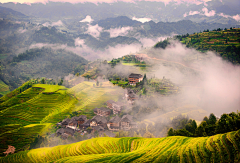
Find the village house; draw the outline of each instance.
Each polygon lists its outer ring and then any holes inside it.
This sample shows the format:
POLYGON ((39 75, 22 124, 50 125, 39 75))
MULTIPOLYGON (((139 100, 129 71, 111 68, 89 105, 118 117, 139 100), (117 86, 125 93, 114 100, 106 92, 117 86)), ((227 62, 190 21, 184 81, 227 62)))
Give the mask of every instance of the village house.
POLYGON ((124 98, 131 104, 133 104, 136 99, 137 101, 138 97, 137 96, 132 89, 128 88, 126 90, 125 88, 124 94, 124 98))
POLYGON ((67 128, 71 128, 75 130, 77 128, 78 124, 78 122, 74 119, 76 118, 72 118, 69 122, 67 126, 65 127, 67 128))
POLYGON ((106 103, 108 108, 113 110, 113 114, 117 114, 121 112, 121 108, 122 110, 124 105, 120 102, 116 102, 112 100, 108 100, 106 103))
POLYGON ((113 117, 112 117, 107 124, 109 130, 110 130, 114 131, 119 130, 120 126, 120 124, 121 118, 117 115, 113 117))
POLYGON ((95 108, 94 110, 94 113, 100 116, 109 116, 111 112, 111 110, 103 107, 99 108, 95 108))
POLYGON ((85 123, 87 121, 87 117, 84 115, 80 115, 80 116, 75 118, 75 119, 78 123, 78 125, 85 123))
POLYGON ((137 128, 137 127, 136 123, 132 120, 132 116, 127 114, 128 115, 124 115, 121 120, 120 123, 120 128, 123 130, 130 130, 132 128, 137 128))
POLYGON ((68 128, 61 128, 59 129, 58 129, 56 133, 57 133, 57 136, 61 136, 64 140, 65 139, 69 136, 73 136, 75 132, 74 129, 68 128))
POLYGON ((90 125, 91 119, 88 120, 84 123, 80 125, 79 126, 80 129, 88 129, 86 128, 90 127, 90 125))
POLYGON ((143 80, 143 76, 141 74, 137 74, 131 73, 128 78, 129 84, 132 85, 137 85, 135 84, 143 80))
POLYGON ((70 121, 70 119, 68 118, 66 119, 64 119, 61 123, 60 121, 60 125, 63 127, 66 127, 70 121))
POLYGON ((101 127, 106 128, 107 124, 107 121, 105 117, 98 115, 97 115, 93 117, 90 122, 90 127, 95 126, 103 126, 101 127))
POLYGON ((125 115, 121 118, 117 116, 111 118, 107 124, 109 130, 112 131, 116 131, 120 129, 125 130, 130 130, 132 128, 137 128, 137 126, 136 122, 133 121, 132 116, 127 114, 128 115, 125 115))

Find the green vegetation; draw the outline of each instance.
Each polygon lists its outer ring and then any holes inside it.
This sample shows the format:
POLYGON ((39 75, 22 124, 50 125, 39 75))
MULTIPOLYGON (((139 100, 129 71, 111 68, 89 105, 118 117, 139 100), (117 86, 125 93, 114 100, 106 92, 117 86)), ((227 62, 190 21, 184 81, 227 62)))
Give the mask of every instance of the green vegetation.
POLYGON ((1 79, 0 82, 0 98, 2 94, 2 96, 10 92, 9 86, 5 84, 1 79))
POLYGON ((136 55, 126 55, 122 57, 117 59, 113 59, 109 62, 107 63, 109 64, 113 67, 117 65, 117 64, 121 62, 122 66, 123 65, 135 66, 143 68, 147 66, 146 62, 142 61, 142 62, 136 59, 135 56, 136 55))
POLYGON ((0 119, 0 127, 1 131, 0 138, 0 142, 2 142, 0 146, 0 152, 2 157, 2 153, 7 147, 7 145, 12 145, 16 148, 16 152, 27 149, 29 149, 30 145, 35 139, 39 135, 44 135, 45 132, 54 125, 66 117, 74 110, 75 104, 77 101, 76 99, 66 92, 66 87, 57 85, 35 84, 38 80, 32 80, 27 82, 20 87, 13 91, 0 98, 1 103, 0 104, 1 112, 0 119))
POLYGON ((239 130, 240 128, 240 113, 235 113, 233 112, 229 114, 223 114, 219 120, 218 121, 216 117, 214 114, 210 114, 210 116, 209 117, 205 117, 199 126, 197 126, 195 120, 190 119, 190 121, 188 118, 176 117, 176 118, 172 120, 172 125, 174 125, 173 127, 179 129, 177 130, 173 130, 173 128, 170 128, 168 132, 168 136, 193 136, 197 137, 204 136, 211 136, 217 134, 229 132, 239 130))
POLYGON ((20 86, 25 82, 33 78, 42 77, 53 78, 55 81, 59 76, 62 77, 67 75, 70 73, 77 73, 81 75, 85 72, 85 65, 88 61, 81 57, 73 53, 62 50, 53 50, 49 48, 43 48, 39 49, 37 48, 28 50, 23 53, 19 54, 18 56, 14 56, 12 60, 8 59, 2 61, 4 62, 0 62, 0 80, 1 80, 10 87, 10 91, 20 86))
POLYGON ((216 30, 211 31, 207 30, 201 33, 197 33, 190 35, 188 34, 175 36, 175 38, 180 40, 184 45, 185 43, 187 47, 192 47, 202 52, 205 52, 209 50, 218 52, 222 57, 222 58, 226 59, 235 64, 239 64, 240 62, 240 28, 234 28, 226 29, 226 28, 223 30, 219 28, 216 30))
POLYGON ((102 82, 101 86, 92 86, 96 84, 95 82, 91 82, 85 81, 67 90, 67 93, 74 95, 78 100, 78 102, 75 107, 75 111, 81 111, 81 114, 85 115, 89 118, 91 118, 94 116, 93 109, 97 107, 105 107, 105 105, 106 101, 111 99, 117 101, 118 99, 122 94, 121 88, 115 87, 112 86, 109 81, 103 82, 102 82))
POLYGON ((123 138, 96 138, 75 143, 74 144, 64 145, 48 148, 40 148, 9 155, 0 159, 0 162, 72 162, 199 162, 197 163, 206 162, 239 162, 240 160, 239 152, 240 144, 239 145, 240 137, 240 130, 227 133, 215 135, 216 136, 194 138, 178 136, 162 138, 139 138, 135 137, 131 138, 127 137, 123 138))

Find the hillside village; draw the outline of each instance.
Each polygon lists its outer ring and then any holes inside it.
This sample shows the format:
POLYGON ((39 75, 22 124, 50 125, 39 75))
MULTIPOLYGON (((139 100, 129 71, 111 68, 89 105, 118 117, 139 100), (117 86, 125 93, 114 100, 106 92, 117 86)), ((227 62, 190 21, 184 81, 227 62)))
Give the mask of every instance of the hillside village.
MULTIPOLYGON (((70 119, 69 118, 65 119, 58 123, 57 122, 57 127, 62 127, 56 131, 56 135, 61 137, 61 138, 65 139, 69 136, 73 136, 75 132, 77 132, 81 133, 81 135, 97 132, 100 134, 105 132, 107 131, 108 136, 114 136, 114 135, 111 131, 128 130, 137 128, 137 123, 133 120, 133 116, 126 114, 121 117, 119 117, 120 114, 127 105, 133 105, 134 101, 139 98, 138 97, 134 92, 134 91, 129 88, 126 88, 123 95, 122 94, 122 99, 128 103, 124 104, 123 102, 119 102, 121 101, 116 102, 110 99, 111 100, 106 101, 106 107, 102 107, 93 109, 94 114, 96 114, 93 118, 89 119, 84 115, 76 116, 75 116, 70 119), (108 117, 110 117, 111 116, 110 120, 108 117)), ((141 74, 137 74, 131 73, 129 76, 129 84, 131 85, 135 85, 143 80, 143 76, 141 74)))

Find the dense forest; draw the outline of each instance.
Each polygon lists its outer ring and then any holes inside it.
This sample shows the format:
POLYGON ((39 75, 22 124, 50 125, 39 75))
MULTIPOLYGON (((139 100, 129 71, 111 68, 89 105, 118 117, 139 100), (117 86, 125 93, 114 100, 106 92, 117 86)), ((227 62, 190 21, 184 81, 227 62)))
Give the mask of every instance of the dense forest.
POLYGON ((203 120, 198 127, 197 124, 195 120, 189 119, 186 117, 179 116, 173 119, 171 123, 173 127, 168 130, 168 136, 184 136, 193 137, 210 136, 218 134, 227 133, 227 132, 236 131, 240 129, 240 113, 238 113, 232 112, 232 113, 220 115, 222 116, 218 119, 212 112, 209 116, 210 117, 205 116, 203 120), (176 130, 173 129, 175 128, 176 130))

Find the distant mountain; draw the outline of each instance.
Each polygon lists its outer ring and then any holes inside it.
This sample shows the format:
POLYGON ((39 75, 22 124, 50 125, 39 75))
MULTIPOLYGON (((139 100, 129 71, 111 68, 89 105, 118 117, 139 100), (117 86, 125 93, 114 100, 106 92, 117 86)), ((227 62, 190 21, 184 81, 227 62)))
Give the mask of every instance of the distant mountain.
POLYGON ((104 49, 110 46, 114 46, 120 44, 128 44, 137 43, 141 44, 140 41, 133 37, 119 36, 115 37, 103 36, 98 39, 88 34, 81 34, 76 37, 79 37, 81 39, 85 40, 85 45, 86 45, 90 47, 97 49, 104 49))
POLYGON ((142 25, 142 23, 138 21, 134 20, 131 19, 126 16, 117 16, 119 17, 112 18, 108 18, 103 20, 97 21, 92 23, 92 25, 96 25, 97 24, 105 29, 116 28, 127 26, 138 26, 142 25))
MULTIPOLYGON (((45 4, 37 3, 33 3, 30 5, 24 4, 4 3, 0 3, 0 6, 6 7, 21 12, 26 15, 33 17, 37 17, 43 19, 48 19, 52 21, 61 20, 70 23, 74 21, 79 21, 83 19, 88 15, 89 15, 96 21, 112 17, 116 17, 121 15, 126 16, 132 18, 149 18, 157 22, 161 21, 164 22, 174 22, 186 19, 190 19, 192 15, 198 15, 201 19, 191 19, 193 21, 200 22, 204 21, 214 23, 228 23, 228 21, 235 21, 235 23, 240 23, 238 20, 234 20, 233 16, 240 14, 239 7, 240 5, 239 0, 213 0, 208 2, 198 1, 201 3, 188 2, 184 2, 178 3, 178 1, 171 1, 166 4, 162 2, 141 1, 137 1, 133 3, 125 2, 103 3, 93 4, 95 3, 79 3, 75 4, 67 3, 53 2, 49 1, 49 2, 45 4), (224 15, 219 16, 222 12, 224 15), (221 19, 217 18, 221 17, 221 19)), ((40 21, 32 19, 32 21, 40 21)))
POLYGON ((19 21, 23 20, 27 20, 29 17, 20 12, 13 10, 12 9, 0 6, 0 18, 2 18, 12 20, 19 20, 19 21))

